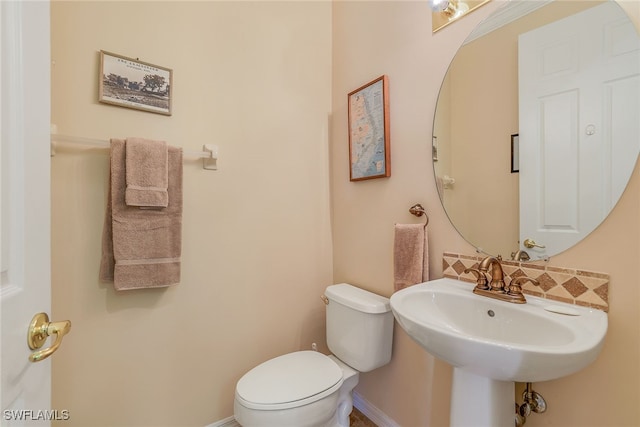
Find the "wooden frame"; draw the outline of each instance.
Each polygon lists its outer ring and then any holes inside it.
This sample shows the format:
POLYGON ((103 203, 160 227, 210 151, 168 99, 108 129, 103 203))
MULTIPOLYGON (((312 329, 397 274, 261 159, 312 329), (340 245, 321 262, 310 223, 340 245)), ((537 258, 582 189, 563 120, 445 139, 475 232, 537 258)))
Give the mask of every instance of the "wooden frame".
POLYGON ((348 94, 349 159, 350 163, 350 181, 356 181, 384 177, 389 177, 391 173, 390 152, 389 107, 388 77, 384 75, 353 91, 348 94))
POLYGON ((512 134, 511 137, 511 173, 519 173, 519 134, 512 134))
POLYGON ((172 79, 173 73, 171 69, 151 64, 134 59, 101 50, 100 55, 99 102, 139 110, 166 115, 172 115, 172 79))

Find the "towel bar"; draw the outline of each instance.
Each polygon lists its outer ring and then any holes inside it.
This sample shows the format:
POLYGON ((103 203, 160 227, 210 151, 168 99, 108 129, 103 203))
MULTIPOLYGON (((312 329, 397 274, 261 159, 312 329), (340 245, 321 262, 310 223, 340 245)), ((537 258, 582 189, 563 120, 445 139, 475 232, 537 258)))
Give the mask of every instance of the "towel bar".
MULTIPOLYGON (((110 146, 110 142, 106 140, 88 138, 63 135, 52 133, 51 136, 51 156, 53 157, 55 154, 56 143, 58 142, 85 145, 108 149, 110 146)), ((218 145, 206 144, 203 147, 203 151, 193 151, 183 150, 183 155, 190 158, 203 159, 203 168, 209 170, 216 170, 217 166, 216 161, 218 157, 218 145)))

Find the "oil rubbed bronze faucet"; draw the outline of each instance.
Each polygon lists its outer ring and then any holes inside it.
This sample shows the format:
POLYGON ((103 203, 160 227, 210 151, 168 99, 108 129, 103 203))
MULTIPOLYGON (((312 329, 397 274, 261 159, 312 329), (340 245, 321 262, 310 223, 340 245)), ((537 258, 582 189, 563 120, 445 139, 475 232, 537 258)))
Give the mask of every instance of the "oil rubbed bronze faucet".
POLYGON ((505 291, 504 275, 502 267, 499 260, 496 257, 488 256, 481 261, 478 268, 481 272, 487 273, 490 267, 491 271, 490 291, 501 292, 505 291))
POLYGON ((519 277, 512 280, 509 286, 506 286, 504 280, 504 273, 499 259, 495 257, 489 256, 482 260, 477 268, 469 268, 465 269, 465 273, 471 272, 476 276, 477 282, 473 292, 479 295, 485 296, 513 303, 522 304, 527 302, 522 292, 521 286, 524 282, 529 281, 537 285, 537 280, 526 277, 519 277), (488 273, 490 269, 491 280, 488 282, 488 273))

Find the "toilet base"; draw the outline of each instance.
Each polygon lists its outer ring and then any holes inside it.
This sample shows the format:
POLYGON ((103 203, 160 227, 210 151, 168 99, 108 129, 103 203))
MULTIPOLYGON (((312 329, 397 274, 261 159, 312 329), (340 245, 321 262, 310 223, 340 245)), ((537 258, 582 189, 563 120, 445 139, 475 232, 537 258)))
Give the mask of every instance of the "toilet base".
POLYGON ((278 410, 257 410, 244 407, 238 401, 234 401, 234 415, 237 422, 243 427, 340 427, 337 423, 335 414, 339 399, 340 394, 340 390, 336 390, 335 392, 321 400, 300 407, 278 410))
POLYGON ((349 416, 353 408, 353 401, 352 392, 359 381, 359 372, 355 370, 338 359, 337 357, 330 355, 329 357, 343 370, 343 383, 339 391, 340 393, 338 401, 338 405, 335 416, 335 427, 349 427, 349 416))

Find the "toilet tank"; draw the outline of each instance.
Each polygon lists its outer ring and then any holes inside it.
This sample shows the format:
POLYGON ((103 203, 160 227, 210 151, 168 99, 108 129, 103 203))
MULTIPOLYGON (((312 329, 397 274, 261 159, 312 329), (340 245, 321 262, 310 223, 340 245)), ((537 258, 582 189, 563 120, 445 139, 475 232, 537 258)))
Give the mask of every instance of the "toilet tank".
POLYGON ((367 372, 384 365, 390 361, 392 352, 393 326, 394 319, 391 311, 389 299, 345 283, 328 286, 324 294, 328 300, 326 308, 326 324, 327 344, 332 353, 346 364, 361 372, 367 372))

